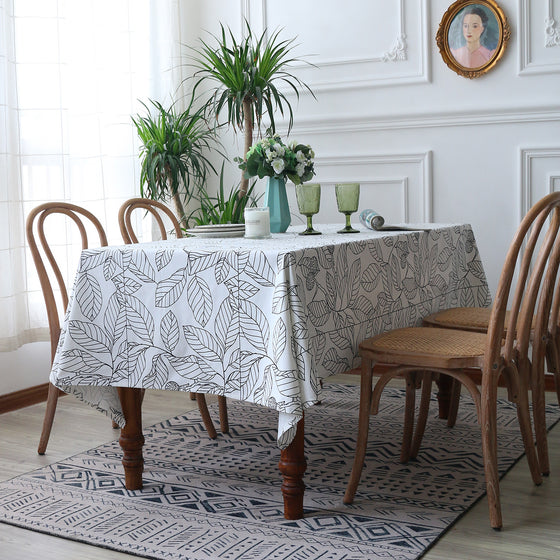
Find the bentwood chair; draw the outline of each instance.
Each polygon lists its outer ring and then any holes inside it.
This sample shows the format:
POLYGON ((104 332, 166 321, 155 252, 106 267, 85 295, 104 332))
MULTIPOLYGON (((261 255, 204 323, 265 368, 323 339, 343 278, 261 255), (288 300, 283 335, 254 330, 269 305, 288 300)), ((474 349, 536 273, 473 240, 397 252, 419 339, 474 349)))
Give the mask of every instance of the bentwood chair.
MULTIPOLYGON (((161 239, 165 240, 169 237, 164 218, 166 217, 177 238, 183 238, 183 233, 179 221, 171 210, 161 202, 144 198, 131 198, 123 203, 119 209, 118 218, 119 225, 124 244, 138 243, 138 238, 134 230, 132 222, 132 213, 136 210, 142 210, 153 217, 159 228, 161 239)), ((205 395, 201 393, 191 393, 191 398, 196 399, 204 423, 208 433, 212 439, 216 438, 216 432, 208 410, 205 395)), ((218 396, 219 411, 220 419, 220 426, 222 433, 229 433, 229 425, 227 407, 227 399, 223 396, 218 396)))
MULTIPOLYGON (((548 475, 550 470, 546 432, 545 411, 545 391, 544 366, 546 361, 548 371, 554 375, 554 379, 558 402, 560 405, 560 330, 558 325, 560 301, 560 283, 556 269, 559 265, 554 263, 547 270, 546 284, 549 291, 554 293, 551 307, 546 318, 547 330, 543 338, 536 340, 533 323, 530 333, 530 338, 532 346, 532 357, 531 372, 529 378, 532 398, 534 423, 538 455, 542 474, 548 475)), ((492 312, 492 308, 468 307, 459 307, 446 309, 423 318, 423 324, 430 327, 466 330, 473 332, 486 333, 492 312)), ((454 425, 458 409, 460 392, 460 384, 453 380, 448 419, 447 423, 450 428, 454 425)), ((425 415, 425 409, 429 404, 427 399, 420 404, 421 416, 425 415)), ((419 443, 415 435, 415 441, 412 446, 412 458, 419 448, 419 443)), ((505 330, 507 328, 510 311, 506 311, 505 330)), ((528 274, 528 270, 523 270, 522 274, 528 274)))
POLYGON ((499 380, 502 376, 509 390, 508 397, 516 403, 521 433, 533 481, 536 485, 542 482, 541 472, 534 444, 529 407, 528 386, 530 373, 529 352, 531 330, 534 329, 534 340, 540 340, 546 332, 560 252, 560 192, 546 196, 532 207, 522 221, 508 250, 486 333, 427 327, 400 328, 365 340, 359 345, 362 362, 360 408, 357 447, 351 475, 344 498, 344 503, 352 503, 360 478, 367 445, 370 414, 376 414, 383 389, 392 378, 403 377, 407 380, 405 411, 405 437, 409 439, 412 432, 410 424, 414 417, 415 375, 430 376, 434 374, 451 376, 467 388, 475 403, 481 431, 483 458, 491 526, 497 530, 502 527, 497 454, 497 389, 499 380), (516 269, 519 275, 506 325, 506 309, 516 269), (372 371, 377 362, 386 366, 372 391, 372 371), (482 381, 480 389, 469 374, 469 370, 479 370, 482 381))
MULTIPOLYGON (((35 207, 28 215, 26 225, 26 233, 31 253, 39 278, 46 307, 49 327, 51 347, 51 363, 54 358, 61 330, 60 323, 68 304, 68 294, 63 275, 48 241, 45 231, 45 221, 48 216, 54 215, 65 216, 74 222, 80 235, 82 249, 88 249, 88 236, 87 225, 96 232, 100 246, 107 246, 107 240, 105 232, 99 220, 89 211, 73 204, 62 202, 48 202, 35 207), (60 299, 61 305, 57 307, 56 285, 60 293, 60 299)), ((42 455, 46 452, 56 410, 59 390, 49 382, 47 404, 38 449, 38 453, 42 455)))

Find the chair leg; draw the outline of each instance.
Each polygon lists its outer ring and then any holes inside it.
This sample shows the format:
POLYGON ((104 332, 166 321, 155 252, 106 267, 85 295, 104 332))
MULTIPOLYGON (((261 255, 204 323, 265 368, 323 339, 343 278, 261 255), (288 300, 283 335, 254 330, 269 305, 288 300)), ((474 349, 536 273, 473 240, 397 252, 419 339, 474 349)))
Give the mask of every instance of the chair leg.
MULTIPOLYGON (((533 421, 535 433, 536 446, 540 471, 543 475, 548 476, 550 472, 550 466, 548 450, 548 444, 546 424, 545 396, 544 385, 544 372, 541 368, 537 366, 540 371, 534 372, 531 392, 532 396, 533 414, 533 421)), ((519 391, 521 399, 521 393, 526 395, 526 391, 522 391, 520 387, 519 391)), ((521 407, 518 402, 518 409, 521 407)), ((527 415, 528 413, 528 406, 527 404, 527 415)))
POLYGON ((358 432, 356 450, 352 470, 345 494, 342 502, 349 505, 353 502, 356 490, 359 483, 364 462, 367 445, 369 426, 369 420, 372 398, 372 363, 370 359, 362 357, 362 364, 358 432))
POLYGON ((410 456, 412 439, 414 428, 415 402, 416 385, 417 373, 405 373, 406 385, 405 408, 403 438, 401 446, 401 450, 400 463, 408 463, 410 456))
POLYGON ((501 511, 497 455, 497 382, 496 380, 483 375, 483 381, 481 395, 481 416, 480 421, 483 457, 490 521, 492 529, 500 530, 503 524, 501 511))
POLYGON ((49 382, 48 387, 48 391, 46 409, 44 418, 42 431, 38 447, 38 454, 43 455, 46 451, 53 423, 57 405, 59 390, 49 382))
POLYGON ((417 422, 415 431, 410 451, 410 458, 416 458, 418 454, 425 430, 426 425, 429 412, 433 377, 430 372, 424 372, 423 375, 421 398, 417 422))
POLYGON ((450 403, 447 421, 447 427, 451 428, 455 425, 458 413, 461 392, 462 386, 461 382, 456 379, 453 379, 452 387, 451 390, 450 403))
POLYGON ((227 407, 227 400, 225 396, 219 396, 218 399, 219 409, 220 425, 222 433, 229 433, 229 423, 227 407))
POLYGON ((202 393, 196 393, 196 398, 199 410, 204 424, 210 438, 212 439, 216 439, 217 433, 208 410, 205 395, 202 393))

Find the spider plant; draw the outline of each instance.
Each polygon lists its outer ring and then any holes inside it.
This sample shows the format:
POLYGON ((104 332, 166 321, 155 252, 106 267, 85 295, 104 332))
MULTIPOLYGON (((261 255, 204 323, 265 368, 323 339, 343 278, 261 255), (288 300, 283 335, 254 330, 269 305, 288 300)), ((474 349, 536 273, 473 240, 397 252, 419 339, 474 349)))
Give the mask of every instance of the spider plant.
POLYGON ((215 147, 215 130, 206 124, 204 108, 194 109, 195 93, 184 111, 178 111, 173 103, 168 109, 156 101, 150 100, 151 107, 142 102, 148 114, 131 117, 141 142, 140 157, 142 161, 141 166, 141 183, 140 188, 141 196, 157 200, 173 200, 180 222, 187 226, 186 206, 195 191, 199 190, 204 184, 210 171, 216 171, 205 153, 215 147))
MULTIPOLYGON (((238 42, 230 29, 226 29, 220 24, 221 36, 212 35, 215 45, 201 40, 202 46, 195 50, 196 86, 205 81, 215 82, 216 85, 208 102, 208 106, 217 117, 223 109, 227 107, 227 123, 245 133, 243 156, 247 154, 252 144, 255 124, 259 131, 264 114, 268 115, 271 130, 275 133, 275 123, 274 112, 277 108, 283 116, 286 108, 288 115, 288 133, 293 125, 293 111, 290 103, 283 92, 277 88, 278 82, 291 88, 299 100, 300 89, 305 89, 315 97, 309 86, 288 71, 288 65, 300 60, 289 55, 296 39, 280 40, 278 30, 268 37, 266 28, 260 37, 255 36, 246 20, 246 37, 238 42)), ((242 176, 239 195, 243 196, 247 193, 248 179, 242 176)))
POLYGON ((192 219, 195 224, 200 225, 213 224, 244 223, 244 210, 246 206, 255 206, 259 197, 254 197, 253 192, 256 182, 253 182, 244 195, 240 196, 240 188, 238 187, 231 189, 228 195, 225 194, 223 173, 224 167, 222 163, 219 184, 219 188, 216 197, 209 196, 205 189, 199 190, 199 197, 200 207, 193 211, 189 216, 189 221, 192 219))

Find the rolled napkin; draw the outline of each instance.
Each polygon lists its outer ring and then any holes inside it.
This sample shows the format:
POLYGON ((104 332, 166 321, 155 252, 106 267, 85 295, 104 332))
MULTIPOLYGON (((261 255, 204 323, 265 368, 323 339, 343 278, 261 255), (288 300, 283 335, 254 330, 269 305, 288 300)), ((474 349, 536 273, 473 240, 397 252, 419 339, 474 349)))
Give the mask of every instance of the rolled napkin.
POLYGON ((381 230, 385 222, 384 218, 378 213, 371 209, 365 209, 359 214, 360 221, 364 226, 370 229, 375 230, 381 230))

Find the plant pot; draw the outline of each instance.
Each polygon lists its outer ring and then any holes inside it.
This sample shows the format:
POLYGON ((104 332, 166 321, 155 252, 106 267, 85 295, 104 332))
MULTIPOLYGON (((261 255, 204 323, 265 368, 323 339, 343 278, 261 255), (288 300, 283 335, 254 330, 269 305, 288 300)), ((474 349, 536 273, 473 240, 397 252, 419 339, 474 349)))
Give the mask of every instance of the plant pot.
POLYGON ((291 222, 290 210, 289 208, 285 184, 285 179, 281 179, 274 177, 268 177, 267 185, 265 190, 263 206, 268 207, 270 214, 270 231, 273 233, 282 233, 286 231, 291 222))

